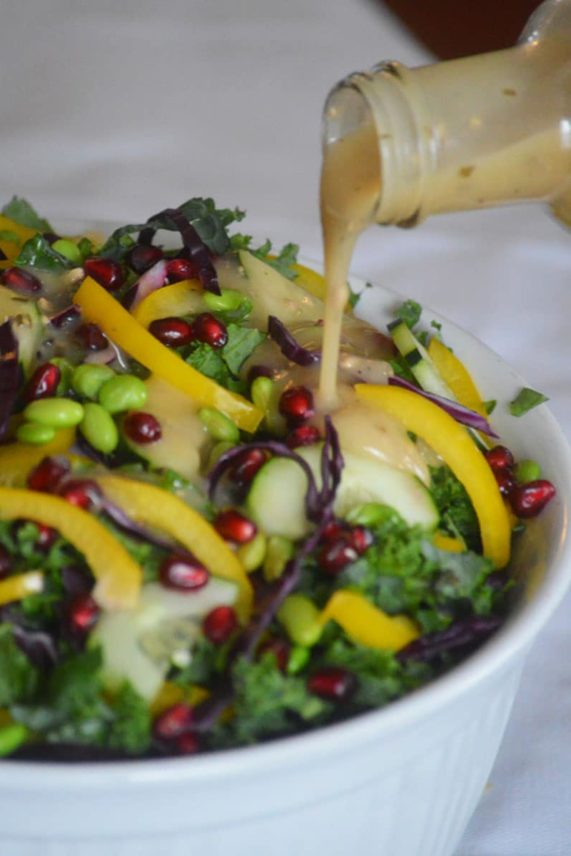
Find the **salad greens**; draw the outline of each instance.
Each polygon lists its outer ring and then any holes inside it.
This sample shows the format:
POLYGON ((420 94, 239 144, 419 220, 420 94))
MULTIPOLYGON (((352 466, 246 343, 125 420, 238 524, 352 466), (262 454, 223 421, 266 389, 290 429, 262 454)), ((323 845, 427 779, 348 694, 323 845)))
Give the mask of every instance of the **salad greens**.
MULTIPOLYGON (((345 403, 331 414, 319 414, 314 394, 323 333, 320 277, 297 262, 298 245, 289 242, 280 251, 232 229, 245 215, 240 209, 218 208, 211 198, 195 198, 117 230, 100 245, 93 236, 59 236, 26 200, 13 197, 1 217, 0 363, 0 753, 17 758, 86 759, 180 755, 245 745, 317 728, 382 707, 436 678, 483 644, 503 622, 513 583, 495 558, 514 530, 545 507, 556 492, 532 460, 519 467, 510 451, 460 427, 493 408, 456 382, 467 374, 426 359, 424 348, 443 333, 436 322, 421 330, 422 307, 410 299, 397 308, 388 338, 351 315, 345 320, 340 378, 345 403), (376 378, 366 389, 389 391, 418 421, 407 423, 370 407, 365 421, 352 422, 353 411, 362 414, 354 378, 376 378), (455 377, 454 401, 437 395, 455 377), (426 422, 439 442, 432 449, 423 429, 426 422)), ((510 406, 515 416, 546 399, 525 389, 510 406)))

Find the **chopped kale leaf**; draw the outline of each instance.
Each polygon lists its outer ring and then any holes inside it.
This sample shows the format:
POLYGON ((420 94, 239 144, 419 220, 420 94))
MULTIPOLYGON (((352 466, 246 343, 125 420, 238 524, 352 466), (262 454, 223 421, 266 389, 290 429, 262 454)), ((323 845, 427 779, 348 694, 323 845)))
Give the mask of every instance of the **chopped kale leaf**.
POLYGON ((463 538, 467 546, 471 549, 477 551, 481 550, 481 544, 479 526, 476 514, 466 491, 463 486, 447 466, 430 468, 432 483, 432 494, 441 518, 441 528, 449 534, 463 538))
POLYGON ((539 405, 549 400, 547 396, 537 391, 530 388, 522 388, 518 394, 510 404, 509 409, 511 416, 520 417, 539 405))
POLYGON ((2 209, 2 214, 20 225, 43 232, 49 232, 53 233, 53 228, 47 220, 39 216, 33 207, 26 199, 14 196, 2 209))
POLYGON ((49 271, 55 273, 62 272, 74 266, 73 263, 68 259, 55 251, 41 234, 37 234, 26 242, 22 247, 14 263, 19 266, 35 268, 44 271, 49 271))

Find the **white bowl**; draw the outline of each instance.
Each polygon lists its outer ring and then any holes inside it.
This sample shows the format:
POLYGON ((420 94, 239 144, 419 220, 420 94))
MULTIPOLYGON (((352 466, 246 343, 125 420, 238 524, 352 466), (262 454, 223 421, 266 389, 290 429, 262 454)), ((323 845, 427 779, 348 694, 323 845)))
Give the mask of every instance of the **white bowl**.
MULTIPOLYGON (((0 853, 10 856, 214 856, 303 856, 319 853, 335 856, 372 852, 403 856, 451 856, 486 784, 514 700, 523 663, 535 637, 562 598, 571 580, 571 548, 566 538, 569 498, 571 494, 571 454, 563 435, 544 404, 521 419, 510 417, 505 407, 524 381, 493 352, 442 317, 425 309, 425 318, 441 321, 445 340, 470 367, 485 397, 499 400, 493 423, 518 456, 539 459, 546 477, 557 485, 558 495, 541 517, 532 522, 516 553, 517 572, 525 587, 521 603, 504 627, 482 648, 447 675, 386 708, 316 732, 248 748, 191 758, 74 765, 4 761, 0 764, 0 853)), ((363 304, 368 318, 383 326, 400 297, 385 289, 369 290, 363 304)))

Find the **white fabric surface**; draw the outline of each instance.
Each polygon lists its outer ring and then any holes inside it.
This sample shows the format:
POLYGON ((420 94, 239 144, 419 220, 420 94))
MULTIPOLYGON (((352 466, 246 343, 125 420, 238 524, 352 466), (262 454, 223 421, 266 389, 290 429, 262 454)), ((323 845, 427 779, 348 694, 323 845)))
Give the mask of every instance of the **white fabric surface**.
MULTIPOLYGON (((29 197, 46 216, 134 220, 193 195, 213 195, 219 203, 248 208, 248 223, 258 236, 300 242, 307 257, 320 258, 317 206, 320 113, 325 93, 345 73, 386 57, 417 65, 427 57, 393 19, 366 0, 41 0, 1 0, 0 61, 2 69, 0 190, 2 200, 15 193, 29 197)), ((478 334, 552 399, 551 407, 568 432, 571 425, 570 236, 538 207, 436 219, 411 232, 374 230, 363 238, 355 259, 354 272, 413 296, 478 334)), ((571 851, 571 675, 568 654, 571 637, 567 615, 571 605, 569 597, 535 645, 491 782, 459 850, 459 856, 563 856, 571 851)))

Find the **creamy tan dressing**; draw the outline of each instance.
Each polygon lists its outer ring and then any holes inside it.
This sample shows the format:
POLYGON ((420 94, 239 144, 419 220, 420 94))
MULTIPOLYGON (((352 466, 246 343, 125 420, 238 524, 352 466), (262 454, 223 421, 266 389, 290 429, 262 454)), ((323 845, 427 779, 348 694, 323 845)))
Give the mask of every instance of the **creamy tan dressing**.
POLYGON ((348 299, 347 279, 354 246, 359 234, 371 223, 381 190, 381 172, 376 131, 371 123, 353 133, 325 146, 321 178, 320 204, 323 235, 326 285, 325 325, 318 398, 319 407, 325 411, 334 410, 338 403, 337 378, 343 313, 348 299))

